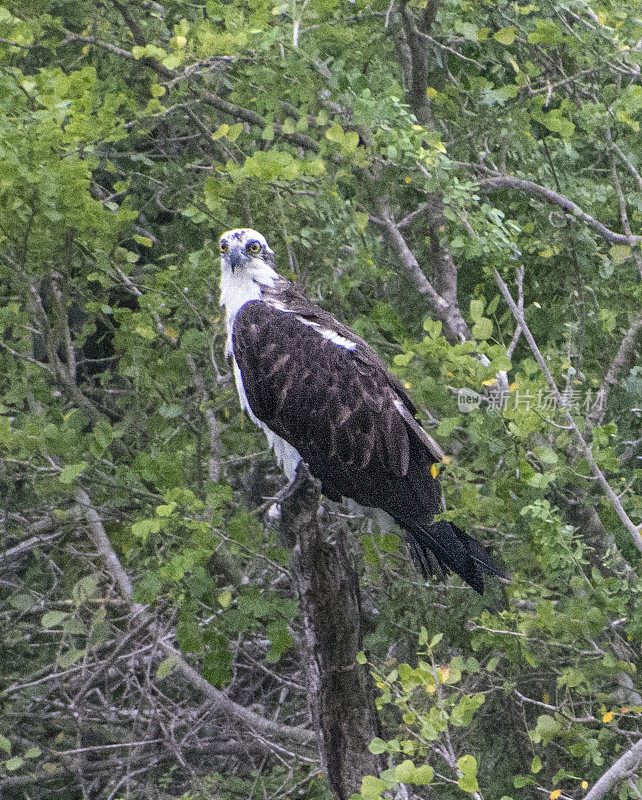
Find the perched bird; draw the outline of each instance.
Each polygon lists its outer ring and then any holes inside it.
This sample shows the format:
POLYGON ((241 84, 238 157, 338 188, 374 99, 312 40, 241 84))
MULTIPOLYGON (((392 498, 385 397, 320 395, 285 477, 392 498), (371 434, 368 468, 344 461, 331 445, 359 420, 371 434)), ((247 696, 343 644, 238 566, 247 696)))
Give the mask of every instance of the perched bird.
POLYGON ((221 235, 221 305, 225 307, 227 334, 226 356, 230 357, 242 408, 263 431, 287 477, 294 482, 300 462, 305 463, 327 497, 338 502, 345 496, 363 505, 385 510, 405 532, 411 555, 425 578, 438 567, 456 572, 478 592, 483 593, 483 575, 503 575, 481 544, 450 522, 433 520, 440 510, 441 490, 433 464, 442 460, 444 452, 415 419, 416 410, 401 383, 388 370, 382 359, 365 341, 323 309, 312 302, 274 269, 274 254, 263 235, 251 229, 233 229, 221 235))

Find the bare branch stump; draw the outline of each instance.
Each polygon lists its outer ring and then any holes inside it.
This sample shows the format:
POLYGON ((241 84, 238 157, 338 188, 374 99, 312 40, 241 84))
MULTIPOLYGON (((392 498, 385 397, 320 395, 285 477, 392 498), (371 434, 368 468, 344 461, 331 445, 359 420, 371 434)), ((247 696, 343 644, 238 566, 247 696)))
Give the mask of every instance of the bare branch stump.
POLYGON ((319 489, 311 479, 297 480, 297 489, 283 500, 281 507, 281 531, 284 540, 292 543, 291 566, 299 601, 305 636, 308 705, 318 741, 322 765, 334 793, 339 800, 344 800, 359 791, 363 775, 378 775, 381 768, 378 757, 368 751, 368 744, 379 732, 378 719, 374 703, 374 687, 367 667, 356 664, 356 657, 362 646, 361 606, 358 576, 349 559, 343 533, 338 534, 335 541, 328 541, 319 527, 318 518, 319 489))

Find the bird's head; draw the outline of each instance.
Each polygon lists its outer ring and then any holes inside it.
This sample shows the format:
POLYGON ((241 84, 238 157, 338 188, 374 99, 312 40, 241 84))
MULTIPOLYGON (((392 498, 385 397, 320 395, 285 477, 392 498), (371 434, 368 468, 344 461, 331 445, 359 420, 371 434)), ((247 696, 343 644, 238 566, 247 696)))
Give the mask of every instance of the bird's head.
POLYGON ((277 275, 274 270, 274 254, 263 235, 256 231, 248 228, 240 228, 227 231, 220 237, 219 246, 221 257, 222 274, 229 279, 233 276, 237 279, 250 279, 260 284, 272 284, 277 275))

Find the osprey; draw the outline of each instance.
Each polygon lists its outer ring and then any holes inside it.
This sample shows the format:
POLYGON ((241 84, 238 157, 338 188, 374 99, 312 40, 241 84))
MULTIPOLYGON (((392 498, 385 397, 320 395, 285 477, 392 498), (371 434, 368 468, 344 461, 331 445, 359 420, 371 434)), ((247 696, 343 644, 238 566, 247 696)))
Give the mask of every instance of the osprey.
POLYGON ((384 362, 363 339, 303 295, 274 269, 274 254, 263 235, 251 229, 233 229, 221 235, 221 305, 225 307, 227 335, 226 356, 230 357, 242 408, 263 431, 289 481, 294 482, 301 461, 321 483, 322 492, 335 502, 346 496, 363 505, 385 510, 405 532, 410 551, 425 579, 436 566, 456 572, 478 592, 483 593, 483 575, 504 576, 481 545, 451 522, 433 520, 440 510, 441 490, 433 465, 445 455, 415 419, 416 410, 401 383, 388 370, 384 362))

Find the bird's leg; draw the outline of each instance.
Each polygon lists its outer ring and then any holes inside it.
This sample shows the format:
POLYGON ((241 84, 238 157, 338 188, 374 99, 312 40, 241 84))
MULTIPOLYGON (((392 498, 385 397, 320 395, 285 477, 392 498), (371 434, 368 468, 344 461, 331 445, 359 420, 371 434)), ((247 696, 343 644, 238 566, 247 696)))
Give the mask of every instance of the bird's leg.
POLYGON ((307 463, 301 460, 297 466, 294 478, 282 488, 266 512, 266 522, 273 523, 277 521, 281 518, 281 510, 283 502, 292 497, 304 487, 309 477, 309 471, 307 463))

